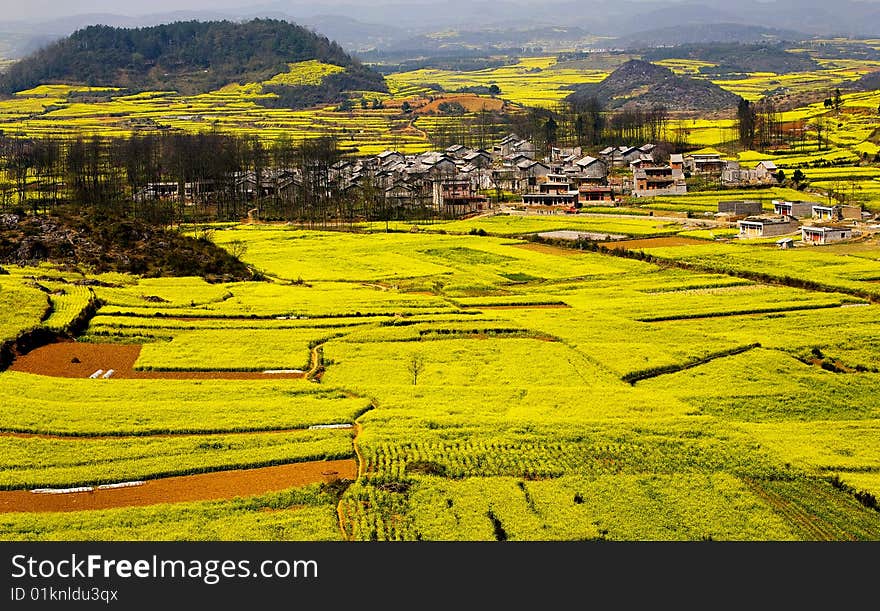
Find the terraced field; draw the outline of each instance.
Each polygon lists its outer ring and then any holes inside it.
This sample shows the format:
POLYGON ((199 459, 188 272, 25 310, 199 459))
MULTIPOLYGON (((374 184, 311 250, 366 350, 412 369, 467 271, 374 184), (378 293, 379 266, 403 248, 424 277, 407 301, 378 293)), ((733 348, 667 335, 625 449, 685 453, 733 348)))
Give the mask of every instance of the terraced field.
MULTIPOLYGON (((108 88, 43 85, 17 94, 12 99, 0 101, 0 127, 6 133, 36 137, 86 135, 121 136, 136 131, 172 129, 195 133, 214 130, 256 135, 267 140, 289 138, 296 141, 328 134, 337 138, 342 149, 370 156, 390 147, 405 152, 421 152, 431 148, 429 138, 445 133, 458 122, 457 118, 437 113, 436 85, 452 92, 461 88, 498 86, 501 92, 497 97, 469 97, 464 105, 467 110, 497 109, 505 102, 504 113, 515 114, 525 107, 557 108, 575 85, 602 81, 624 57, 595 61, 559 61, 553 56, 522 57, 510 65, 471 71, 424 69, 390 75, 387 80, 390 93, 351 92, 352 108, 344 111, 333 105, 303 110, 272 109, 261 103, 278 96, 270 90, 276 84, 316 84, 339 71, 339 67, 315 61, 300 62, 263 83, 231 84, 209 93, 184 97, 172 91, 129 93, 108 88), (401 112, 403 102, 413 105, 415 116, 401 112)), ((843 112, 831 116, 821 102, 782 114, 783 121, 810 121, 824 115, 828 120, 830 150, 810 150, 810 143, 802 143, 799 154, 787 155, 779 167, 796 167, 830 159, 856 161, 864 151, 873 156, 879 150, 871 138, 876 125, 877 92, 850 93, 845 88, 864 74, 878 69, 880 63, 866 60, 820 60, 820 68, 811 72, 790 74, 752 73, 733 80, 713 80, 718 85, 754 101, 771 90, 793 95, 844 88, 843 112)), ((692 146, 718 146, 735 141, 733 118, 673 118, 668 128, 683 133, 692 146)), ((707 79, 698 70, 707 63, 672 59, 660 63, 680 73, 707 79)))
POLYGON ((210 284, 195 278, 144 279, 118 275, 89 292, 75 273, 17 267, 0 279, 0 300, 20 306, 2 329, 6 339, 33 333, 73 332, 64 323, 91 305, 87 328, 53 353, 34 350, 0 374, 0 536, 4 539, 165 539, 516 540, 583 539, 880 540, 877 494, 878 318, 871 278, 880 277, 880 248, 874 243, 786 251, 679 237, 696 230, 689 221, 596 217, 521 218, 504 216, 436 224, 432 231, 346 234, 268 225, 233 226, 213 234, 217 244, 248 243, 246 258, 269 278, 262 282, 210 284), (523 235, 548 229, 613 230, 636 239, 629 248, 656 256, 653 262, 524 241, 523 235))

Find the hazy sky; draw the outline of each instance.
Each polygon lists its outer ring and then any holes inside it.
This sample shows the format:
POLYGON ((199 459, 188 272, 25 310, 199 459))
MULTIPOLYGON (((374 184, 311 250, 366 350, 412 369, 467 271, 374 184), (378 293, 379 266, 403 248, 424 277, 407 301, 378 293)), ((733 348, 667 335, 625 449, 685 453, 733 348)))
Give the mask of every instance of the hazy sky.
POLYGON ((249 2, 245 0, 71 0, 0 0, 0 16, 4 20, 18 19, 47 20, 57 17, 87 13, 108 13, 133 16, 147 14, 183 10, 220 10, 253 6, 256 10, 271 3, 264 0, 259 2, 249 2))
MULTIPOLYGON (((247 9, 255 13, 268 8, 278 11, 299 6, 307 9, 311 12, 319 12, 320 6, 331 6, 335 4, 388 4, 405 3, 406 0, 203 0, 0 0, 0 21, 6 21, 24 19, 38 21, 47 21, 57 17, 91 13, 105 13, 129 16, 136 16, 174 11, 203 10, 247 9)), ((521 4, 539 4, 544 0, 512 0, 521 4)))
MULTIPOLYGON (((25 19, 35 21, 49 21, 57 17, 91 13, 105 13, 129 16, 137 16, 175 11, 202 10, 222 11, 230 9, 246 9, 240 12, 257 13, 272 10, 282 12, 286 9, 298 13, 297 7, 310 13, 319 13, 321 7, 342 4, 361 4, 365 5, 410 3, 414 0, 0 0, 0 22, 25 19)), ((507 0, 520 4, 539 4, 547 0, 507 0)), ((700 4, 700 0, 672 0, 673 2, 688 1, 700 4)), ((783 0, 788 4, 796 3, 800 0, 783 0)), ((880 2, 880 0, 861 0, 873 3, 880 2)), ((730 6, 735 7, 736 0, 731 0, 730 6)), ((813 3, 817 0, 802 0, 813 3)), ((776 0, 762 0, 772 2, 776 0)))

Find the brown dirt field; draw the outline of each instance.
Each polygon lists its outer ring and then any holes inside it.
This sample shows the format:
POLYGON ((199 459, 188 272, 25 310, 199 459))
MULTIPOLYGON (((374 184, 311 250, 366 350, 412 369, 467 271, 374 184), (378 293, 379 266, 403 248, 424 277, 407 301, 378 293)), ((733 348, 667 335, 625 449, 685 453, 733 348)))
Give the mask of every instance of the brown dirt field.
POLYGON ((675 236, 662 237, 611 242, 603 244, 606 248, 631 250, 634 249, 663 247, 682 246, 696 244, 707 244, 707 240, 701 240, 694 238, 675 236))
POLYGON ((253 496, 319 482, 328 482, 337 479, 356 479, 358 470, 357 463, 353 458, 344 460, 308 462, 254 469, 228 471, 153 480, 147 481, 143 486, 65 494, 36 494, 26 490, 0 492, 0 513, 19 512, 64 512, 153 505, 163 503, 191 502, 253 496))
POLYGON ((477 112, 484 108, 488 110, 497 111, 503 107, 503 100, 496 98, 479 97, 473 94, 463 94, 461 95, 450 95, 442 97, 436 97, 434 101, 429 103, 414 110, 416 114, 438 113, 440 104, 447 102, 454 102, 460 104, 469 112, 477 112))
POLYGON ((9 370, 53 377, 78 378, 87 378, 96 371, 114 369, 112 379, 209 379, 264 380, 302 378, 306 374, 264 374, 260 372, 241 372, 207 371, 175 372, 135 371, 133 366, 139 357, 141 345, 105 344, 98 344, 75 342, 60 342, 41 347, 15 359, 9 370), (72 362, 77 358, 80 362, 72 362))
POLYGON ((582 251, 554 246, 534 243, 512 245, 513 247, 538 252, 544 254, 548 254, 571 257, 583 254, 582 251))

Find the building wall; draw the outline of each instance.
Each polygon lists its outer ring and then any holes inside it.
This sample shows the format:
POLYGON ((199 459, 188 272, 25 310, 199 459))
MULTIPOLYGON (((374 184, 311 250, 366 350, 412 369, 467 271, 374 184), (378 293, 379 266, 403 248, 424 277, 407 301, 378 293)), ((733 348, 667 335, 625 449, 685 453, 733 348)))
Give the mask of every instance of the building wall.
POLYGON ((836 230, 819 233, 810 232, 808 228, 802 228, 802 238, 804 242, 812 244, 826 244, 851 238, 853 233, 849 230, 836 230))
POLYGON ((768 224, 764 225, 763 236, 768 237, 784 235, 793 232, 797 227, 797 223, 775 223, 773 224, 768 224))
POLYGON ((637 197, 662 196, 663 195, 681 195, 687 193, 686 185, 676 185, 671 187, 660 189, 641 189, 637 188, 633 190, 633 195, 637 197))
POLYGON ((760 226, 754 227, 747 225, 739 224, 740 235, 747 237, 771 237, 783 235, 790 233, 797 228, 797 223, 766 223, 760 226))
POLYGON ((718 212, 733 214, 737 216, 747 216, 758 215, 762 213, 762 204, 757 201, 727 201, 727 202, 718 202, 718 212))
MULTIPOLYGON (((812 217, 813 210, 812 209, 816 202, 784 202, 790 204, 791 208, 790 215, 796 218, 808 218, 812 217)), ((777 209, 777 206, 774 202, 774 208, 777 209)), ((780 214, 784 212, 776 212, 780 214)))

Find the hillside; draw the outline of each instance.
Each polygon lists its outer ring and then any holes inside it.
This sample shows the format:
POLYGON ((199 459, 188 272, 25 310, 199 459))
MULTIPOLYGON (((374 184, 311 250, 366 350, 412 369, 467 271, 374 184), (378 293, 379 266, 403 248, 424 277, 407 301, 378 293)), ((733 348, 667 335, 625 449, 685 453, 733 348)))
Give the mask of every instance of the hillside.
POLYGON ((852 88, 865 91, 872 91, 880 89, 880 70, 872 72, 866 74, 851 84, 852 88))
POLYGON ((689 111, 703 110, 708 111, 735 107, 740 97, 710 82, 677 75, 667 68, 639 60, 630 60, 624 64, 599 83, 578 85, 575 91, 566 98, 570 102, 577 104, 596 97, 607 108, 616 108, 624 106, 647 107, 662 105, 670 109, 689 111))
POLYGON ((16 214, 0 215, 0 264, 32 265, 44 261, 76 267, 95 273, 112 272, 132 273, 149 277, 170 276, 201 276, 211 280, 233 281, 250 279, 252 274, 246 265, 226 251, 207 240, 189 237, 135 220, 106 218, 96 220, 99 215, 64 213, 55 215, 23 216, 16 214))
POLYGON ((707 44, 682 45, 675 47, 654 49, 642 56, 648 61, 657 61, 667 59, 687 59, 711 63, 715 66, 701 68, 701 72, 713 74, 768 72, 783 74, 812 71, 820 68, 819 63, 807 54, 787 51, 781 44, 752 44, 726 43, 707 44))
POLYGON ((387 91, 384 79, 352 58, 337 44, 300 26, 281 20, 253 20, 244 24, 225 21, 203 22, 189 21, 136 29, 90 26, 54 43, 14 64, 0 79, 0 92, 9 94, 45 83, 63 83, 121 87, 137 91, 156 90, 175 90, 185 94, 196 94, 216 89, 233 82, 262 82, 288 70, 289 64, 312 60, 341 67, 345 70, 329 75, 318 85, 285 86, 276 84, 271 90, 281 96, 289 106, 302 106, 314 103, 338 101, 341 92, 348 89, 387 91), (307 98, 303 103, 297 103, 300 97, 307 98))

